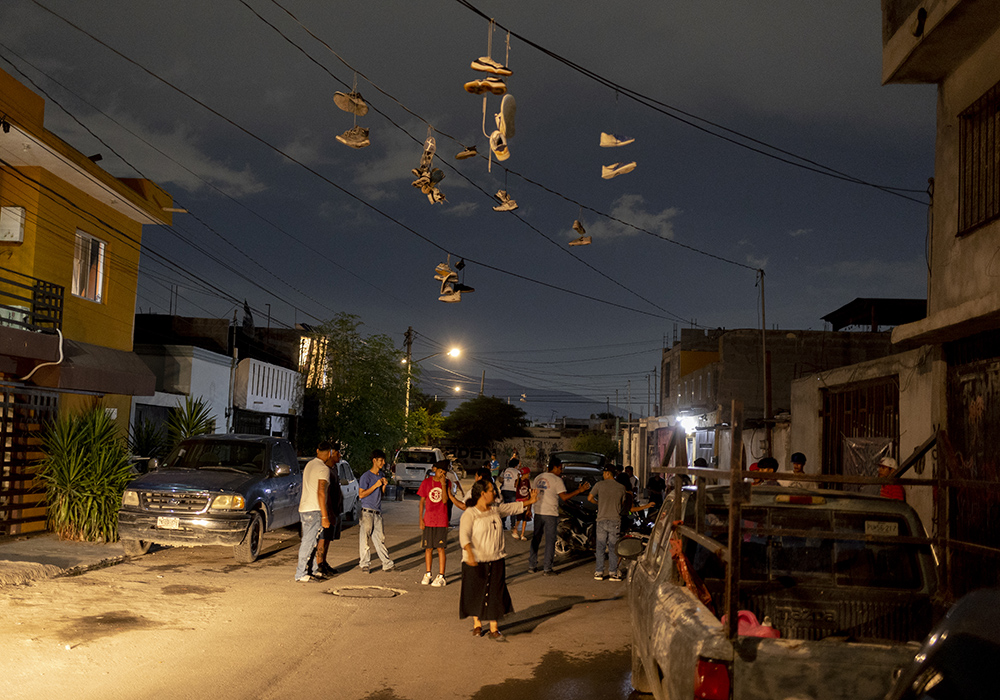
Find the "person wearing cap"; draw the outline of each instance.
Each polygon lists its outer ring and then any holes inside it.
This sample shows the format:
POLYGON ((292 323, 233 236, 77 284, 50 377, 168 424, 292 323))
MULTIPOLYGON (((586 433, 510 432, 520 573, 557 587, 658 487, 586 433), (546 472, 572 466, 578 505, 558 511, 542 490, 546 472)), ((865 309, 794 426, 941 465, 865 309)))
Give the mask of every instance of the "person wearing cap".
POLYGON ((614 478, 616 469, 612 464, 605 464, 603 471, 603 479, 595 485, 587 496, 588 501, 597 505, 596 526, 596 567, 593 579, 600 581, 604 579, 605 547, 608 552, 610 581, 622 581, 618 568, 618 557, 615 548, 619 538, 622 514, 627 492, 626 487, 614 478))
MULTIPOLYGON (((879 495, 884 498, 906 501, 905 492, 903 486, 897 483, 886 483, 881 486, 879 495)), ((884 478, 890 477, 896 470, 898 465, 895 459, 891 457, 885 456, 880 459, 878 465, 878 477, 884 478)))
POLYGON ((340 442, 333 442, 329 458, 325 463, 330 470, 330 477, 327 494, 327 509, 331 526, 322 528, 315 555, 317 565, 321 573, 327 576, 336 575, 338 571, 327 564, 326 557, 330 542, 340 539, 342 526, 343 498, 338 471, 341 458, 340 442))
POLYGON ((325 577, 313 555, 316 549, 321 529, 330 526, 327 503, 327 487, 330 480, 330 470, 326 463, 331 458, 332 446, 328 441, 323 441, 317 446, 316 457, 308 462, 303 472, 302 488, 298 510, 301 524, 301 539, 295 575, 296 582, 322 581, 325 577))
POLYGON ((452 492, 447 476, 450 469, 450 462, 446 459, 435 462, 431 473, 423 480, 417 492, 420 498, 418 511, 422 545, 425 550, 425 562, 426 572, 420 584, 441 587, 446 585, 445 573, 446 567, 446 552, 449 521, 447 502, 454 501, 462 510, 466 508, 465 504, 456 498, 452 492), (432 580, 432 558, 434 549, 438 550, 439 574, 432 580))
POLYGON ((384 532, 381 511, 382 494, 389 481, 381 473, 386 461, 385 454, 381 449, 376 449, 371 452, 372 467, 359 477, 359 495, 362 507, 361 520, 359 524, 359 566, 364 573, 370 573, 371 548, 374 548, 382 564, 383 571, 391 571, 394 567, 394 563, 390 558, 384 542, 384 532), (369 547, 369 537, 372 543, 369 547))
POLYGON ((553 568, 558 520, 558 507, 560 500, 564 501, 584 492, 590 488, 590 484, 584 481, 579 488, 572 492, 567 491, 561 475, 563 470, 561 460, 553 455, 548 462, 548 471, 536 477, 532 487, 538 491, 538 504, 535 508, 535 517, 534 530, 529 549, 529 560, 528 573, 537 572, 538 551, 544 536, 545 541, 544 564, 543 575, 554 575, 558 573, 553 568))
MULTIPOLYGON (((791 455, 792 473, 797 474, 805 474, 804 469, 806 458, 804 454, 800 452, 796 452, 791 455)), ((797 488, 814 489, 819 489, 819 484, 815 482, 784 480, 779 480, 778 483, 783 486, 788 486, 797 488)))

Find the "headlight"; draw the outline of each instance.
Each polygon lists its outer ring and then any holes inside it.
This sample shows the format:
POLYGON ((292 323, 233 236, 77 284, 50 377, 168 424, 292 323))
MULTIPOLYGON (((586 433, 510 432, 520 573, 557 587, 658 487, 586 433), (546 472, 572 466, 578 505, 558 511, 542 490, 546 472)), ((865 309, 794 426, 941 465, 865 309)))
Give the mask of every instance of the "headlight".
POLYGON ((123 492, 122 505, 125 506, 139 506, 139 498, 137 492, 131 490, 127 490, 123 492))
POLYGON ((241 510, 245 509, 245 500, 243 496, 239 495, 221 495, 215 497, 212 502, 211 509, 224 510, 241 510))

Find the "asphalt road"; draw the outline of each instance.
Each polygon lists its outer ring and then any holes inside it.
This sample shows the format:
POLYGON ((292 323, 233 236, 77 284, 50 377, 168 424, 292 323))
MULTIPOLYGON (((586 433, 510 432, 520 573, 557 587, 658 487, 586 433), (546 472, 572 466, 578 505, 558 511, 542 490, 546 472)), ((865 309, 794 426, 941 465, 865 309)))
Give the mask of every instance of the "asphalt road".
POLYGON ((386 538, 397 570, 364 574, 357 568, 358 530, 352 525, 331 549, 330 562, 344 573, 326 582, 303 584, 292 580, 299 539, 294 530, 268 534, 264 555, 252 565, 237 565, 228 547, 162 548, 115 565, 73 576, 0 589, 0 697, 7 699, 61 697, 108 700, 118 698, 323 698, 383 700, 434 698, 629 698, 629 634, 624 584, 592 580, 593 557, 557 560, 558 577, 527 574, 527 543, 508 538, 508 582, 516 612, 500 623, 508 641, 498 642, 470 635, 471 621, 458 619, 460 557, 455 528, 448 552, 448 587, 420 586, 424 569, 414 495, 385 505, 386 538))

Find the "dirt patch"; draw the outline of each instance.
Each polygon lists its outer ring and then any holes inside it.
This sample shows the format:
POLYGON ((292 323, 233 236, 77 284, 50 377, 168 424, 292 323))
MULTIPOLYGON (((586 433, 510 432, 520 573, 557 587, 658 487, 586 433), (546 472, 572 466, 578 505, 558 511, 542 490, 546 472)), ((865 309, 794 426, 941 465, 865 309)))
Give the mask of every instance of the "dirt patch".
POLYGON ((162 624, 131 613, 127 611, 112 611, 100 614, 82 617, 71 622, 60 631, 60 638, 67 642, 74 641, 79 643, 117 635, 126 632, 155 628, 162 624))
POLYGON ((193 585, 166 585, 160 591, 165 595, 208 595, 225 592, 226 589, 222 587, 217 587, 193 585))

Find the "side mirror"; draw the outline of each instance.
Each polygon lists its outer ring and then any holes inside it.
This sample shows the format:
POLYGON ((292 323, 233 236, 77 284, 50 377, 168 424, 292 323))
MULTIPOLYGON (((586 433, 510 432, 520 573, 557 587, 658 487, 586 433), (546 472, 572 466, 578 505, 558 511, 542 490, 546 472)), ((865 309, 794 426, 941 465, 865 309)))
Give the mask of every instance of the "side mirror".
POLYGON ((346 486, 350 484, 350 480, 345 478, 340 480, 340 484, 343 486, 346 486))
POLYGON ((273 471, 273 476, 277 477, 286 476, 291 473, 291 467, 286 464, 282 463, 274 466, 273 471))
POLYGON ((156 457, 152 457, 146 462, 147 471, 153 471, 157 470, 160 465, 160 459, 156 457))
POLYGON ((641 539, 634 537, 624 537, 619 539, 616 545, 615 550, 618 556, 628 559, 635 559, 644 552, 645 544, 641 539))

